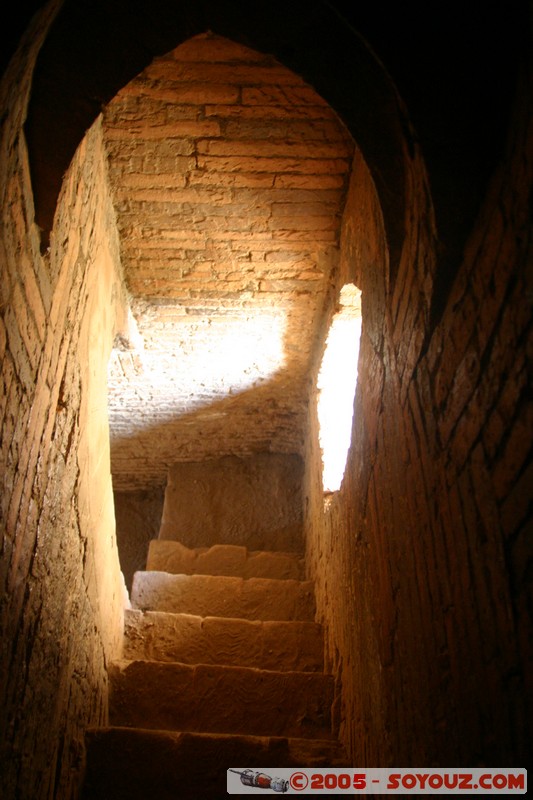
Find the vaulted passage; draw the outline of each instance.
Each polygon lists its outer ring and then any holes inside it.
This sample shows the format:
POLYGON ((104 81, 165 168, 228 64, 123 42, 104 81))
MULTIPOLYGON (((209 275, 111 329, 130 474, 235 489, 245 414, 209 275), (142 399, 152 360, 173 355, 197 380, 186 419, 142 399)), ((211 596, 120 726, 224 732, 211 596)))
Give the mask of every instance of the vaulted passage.
MULTIPOLYGON (((410 85, 392 51, 388 70, 329 2, 149 3, 52 0, 34 18, 2 81, 0 159, 2 281, 0 287, 2 534, 0 581, 0 794, 8 800, 145 797, 157 787, 157 796, 225 796, 227 767, 319 764, 365 766, 525 766, 531 754, 531 405, 528 355, 532 339, 529 200, 531 181, 531 88, 528 68, 516 72, 516 112, 490 96, 509 124, 507 143, 491 150, 492 184, 472 204, 461 190, 479 180, 474 157, 454 160, 444 143, 479 152, 452 118, 416 103, 420 74, 410 85), (329 345, 340 326, 349 330, 335 374, 349 379, 348 451, 334 482, 324 475, 324 419, 316 402, 325 390, 329 345), (394 65, 417 125, 416 131, 389 74, 394 65)), ((528 25, 516 17, 516 54, 528 25)))
MULTIPOLYGON (((316 622, 313 583, 306 574, 303 501, 306 446, 312 436, 308 408, 316 400, 316 366, 339 290, 341 227, 355 145, 341 120, 310 86, 275 60, 211 33, 193 38, 154 62, 111 100, 103 115, 102 131, 127 296, 126 327, 116 336, 108 371, 111 456, 120 561, 134 607, 126 611, 123 656, 110 664, 109 726, 89 729, 84 798, 121 797, 221 796, 227 763, 261 763, 275 757, 279 767, 346 763, 347 755, 338 739, 339 684, 324 665, 324 628, 316 622), (165 495, 158 523, 157 499, 165 495)), ((340 378, 356 374, 359 333, 351 325, 341 341, 353 357, 330 370, 326 383, 338 400, 340 378)), ((331 359, 332 334, 356 314, 360 322, 360 293, 343 288, 338 301, 345 311, 334 314, 326 349, 331 359)), ((345 421, 343 442, 345 463, 350 440, 351 414, 345 421)), ((340 479, 324 472, 324 489, 340 489, 340 479)), ((355 386, 343 402, 353 409, 355 386)))
POLYGON ((127 490, 164 485, 168 468, 175 462, 267 451, 304 454, 311 373, 339 268, 339 238, 355 142, 336 114, 310 86, 272 58, 210 33, 193 38, 154 62, 111 100, 103 116, 103 137, 121 247, 121 259, 136 333, 129 342, 127 331, 112 355, 109 381, 112 472, 116 489, 127 490))

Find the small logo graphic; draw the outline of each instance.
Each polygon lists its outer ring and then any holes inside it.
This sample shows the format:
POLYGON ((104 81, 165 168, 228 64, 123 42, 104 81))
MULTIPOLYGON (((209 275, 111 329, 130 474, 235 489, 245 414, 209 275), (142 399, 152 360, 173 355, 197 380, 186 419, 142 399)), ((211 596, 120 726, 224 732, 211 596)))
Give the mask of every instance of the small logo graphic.
POLYGON ((309 783, 309 779, 307 775, 303 772, 296 772, 291 775, 290 780, 290 784, 292 789, 296 791, 302 791, 306 789, 309 783))
POLYGON ((230 769, 228 771, 239 775, 242 785, 265 789, 269 789, 277 792, 284 793, 288 791, 289 785, 289 781, 282 778, 271 777, 263 773, 248 769, 241 771, 230 769))

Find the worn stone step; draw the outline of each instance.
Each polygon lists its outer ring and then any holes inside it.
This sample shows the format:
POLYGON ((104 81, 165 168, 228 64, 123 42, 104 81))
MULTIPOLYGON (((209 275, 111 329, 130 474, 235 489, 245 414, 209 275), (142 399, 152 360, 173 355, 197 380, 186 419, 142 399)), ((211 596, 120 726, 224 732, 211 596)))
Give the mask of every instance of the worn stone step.
POLYGON ((213 616, 263 620, 289 620, 314 621, 315 605, 312 581, 281 580, 261 578, 247 578, 201 575, 173 575, 165 572, 147 571, 134 573, 131 597, 132 606, 137 609, 192 614, 202 616, 213 616))
POLYGON ((321 673, 299 672, 281 672, 229 666, 180 664, 143 661, 121 661, 110 665, 110 721, 112 725, 155 729, 305 738, 331 738, 331 711, 334 689, 332 676, 321 673))
POLYGON ((266 737, 158 731, 109 727, 90 730, 86 733, 87 765, 81 800, 146 800, 151 797, 160 800, 219 800, 226 796, 227 768, 259 768, 267 770, 273 778, 277 767, 346 767, 348 761, 338 741, 275 737, 266 737))
POLYGON ((142 612, 138 610, 126 610, 125 618, 124 658, 130 660, 174 661, 189 664, 222 664, 282 671, 321 671, 323 667, 323 635, 322 626, 313 622, 248 620, 218 617, 204 617, 188 614, 175 614, 164 612, 142 612))
POLYGON ((259 577, 264 578, 305 580, 305 562, 300 554, 269 551, 250 551, 244 546, 225 544, 218 544, 211 547, 189 548, 177 541, 157 539, 149 542, 149 548, 146 569, 176 574, 204 574, 234 576, 246 578, 259 577))

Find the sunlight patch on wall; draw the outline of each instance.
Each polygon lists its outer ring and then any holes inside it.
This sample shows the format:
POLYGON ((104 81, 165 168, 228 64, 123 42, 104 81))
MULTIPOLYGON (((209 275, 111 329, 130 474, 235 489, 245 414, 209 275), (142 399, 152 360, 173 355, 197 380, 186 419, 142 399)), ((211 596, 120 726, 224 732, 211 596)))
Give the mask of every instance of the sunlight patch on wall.
POLYGON ((322 453, 323 477, 323 492, 334 492, 339 490, 343 479, 351 438, 354 400, 357 382, 357 370, 362 319, 361 314, 361 291, 353 284, 346 284, 341 291, 339 301, 339 309, 334 315, 327 339, 318 379, 318 402, 319 438, 322 453))
POLYGON ((114 431, 121 436, 130 436, 156 421, 159 425, 209 407, 226 398, 250 391, 269 382, 286 365, 285 338, 287 320, 285 310, 269 310, 243 314, 231 309, 220 308, 208 314, 184 313, 180 306, 171 304, 157 305, 147 304, 142 314, 138 314, 135 340, 130 331, 116 339, 108 370, 110 420, 114 431), (128 408, 139 408, 136 414, 127 413, 128 408))
POLYGON ((185 323, 173 329, 171 341, 165 343, 165 337, 161 336, 156 349, 145 348, 144 358, 145 370, 150 373, 151 385, 156 386, 174 383, 181 387, 187 387, 189 394, 196 396, 213 394, 215 399, 248 390, 259 383, 269 380, 285 363, 284 342, 285 318, 256 313, 247 318, 225 315, 213 315, 185 323))

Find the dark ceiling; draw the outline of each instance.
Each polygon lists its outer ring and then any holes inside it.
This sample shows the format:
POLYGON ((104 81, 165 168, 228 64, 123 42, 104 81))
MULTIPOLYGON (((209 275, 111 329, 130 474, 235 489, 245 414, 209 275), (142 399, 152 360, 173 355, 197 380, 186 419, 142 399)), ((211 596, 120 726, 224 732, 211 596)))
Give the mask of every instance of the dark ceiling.
MULTIPOLYGON (((528 47, 529 25, 529 2, 525 0, 498 0, 490 4, 476 0, 425 1, 409 0, 399 3, 376 0, 364 3, 353 0, 322 0, 322 4, 336 12, 345 23, 363 36, 388 70, 405 102, 421 144, 428 166, 442 248, 442 261, 436 290, 444 295, 459 261, 465 237, 470 229, 489 177, 502 154, 513 95, 518 60, 528 47)), ((23 0, 13 7, 10 25, 3 27, 2 66, 6 63, 29 19, 42 2, 23 0)), ((90 4, 91 14, 97 21, 99 6, 123 16, 126 28, 133 17, 158 8, 166 0, 151 3, 116 0, 107 4, 96 0, 90 4)), ((67 0, 66 6, 76 13, 86 6, 85 0, 67 0)), ((204 4, 211 20, 216 17, 219 6, 207 0, 204 4)), ((289 51, 284 62, 290 67, 289 51)), ((234 0, 237 14, 239 0, 234 0)))

